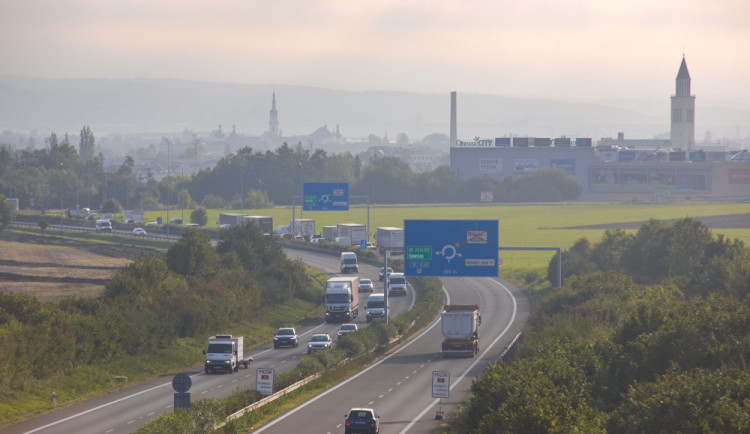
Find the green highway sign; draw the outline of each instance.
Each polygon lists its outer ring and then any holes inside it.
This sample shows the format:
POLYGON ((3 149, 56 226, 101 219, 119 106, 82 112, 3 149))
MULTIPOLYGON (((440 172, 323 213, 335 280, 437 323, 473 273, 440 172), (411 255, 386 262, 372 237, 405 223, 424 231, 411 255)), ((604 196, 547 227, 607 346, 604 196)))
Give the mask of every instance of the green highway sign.
POLYGON ((406 258, 409 260, 430 260, 432 257, 432 246, 408 246, 406 253, 406 258))

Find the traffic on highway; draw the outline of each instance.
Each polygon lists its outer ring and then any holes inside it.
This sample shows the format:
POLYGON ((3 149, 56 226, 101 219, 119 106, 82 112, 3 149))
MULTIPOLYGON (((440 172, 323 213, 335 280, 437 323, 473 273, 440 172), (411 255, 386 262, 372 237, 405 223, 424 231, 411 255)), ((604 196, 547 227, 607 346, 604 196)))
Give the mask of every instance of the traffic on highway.
MULTIPOLYGON (((472 379, 482 374, 485 365, 496 362, 503 350, 520 331, 528 317, 528 304, 521 291, 496 278, 443 278, 446 304, 480 305, 483 312, 481 346, 475 358, 444 358, 441 353, 442 335, 438 319, 410 340, 381 358, 361 372, 259 428, 253 432, 285 433, 292 432, 346 432, 346 415, 353 407, 374 408, 378 413, 379 432, 431 432, 439 422, 435 417, 436 407, 446 412, 456 407, 469 391, 472 379), (448 398, 434 399, 431 394, 432 371, 450 371, 450 394, 448 398)), ((162 413, 174 411, 174 393, 171 377, 149 381, 51 412, 4 429, 0 433, 130 433, 162 413)), ((239 359, 250 360, 247 368, 241 366, 231 375, 205 374, 203 364, 186 373, 191 380, 190 399, 209 398, 222 399, 238 389, 255 387, 257 368, 269 368, 278 373, 290 371, 310 350, 308 343, 313 335, 328 335, 335 341, 341 324, 337 322, 328 323, 322 317, 319 323, 295 329, 300 344, 275 348, 272 338, 263 346, 244 352, 239 359)), ((286 249, 287 255, 301 260, 334 276, 340 272, 339 258, 301 250, 286 249)), ((397 316, 414 306, 414 290, 407 288, 406 297, 391 297, 389 303, 389 316, 397 316)), ((372 294, 382 294, 386 286, 378 281, 379 267, 360 264, 358 276, 376 282, 372 294)), ((368 326, 363 308, 370 293, 361 293, 361 313, 345 322, 361 327, 368 326)))

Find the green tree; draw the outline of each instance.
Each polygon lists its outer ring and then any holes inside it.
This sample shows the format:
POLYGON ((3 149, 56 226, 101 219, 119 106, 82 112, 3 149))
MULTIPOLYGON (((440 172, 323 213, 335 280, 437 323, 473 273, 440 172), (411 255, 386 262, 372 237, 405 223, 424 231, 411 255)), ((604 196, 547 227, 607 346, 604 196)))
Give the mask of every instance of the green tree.
POLYGON ((734 433, 747 432, 750 425, 750 411, 747 400, 750 395, 750 374, 747 370, 727 369, 712 371, 700 369, 688 372, 673 370, 660 377, 654 382, 636 384, 630 388, 618 407, 612 412, 608 425, 608 432, 629 433, 676 433, 699 432, 734 433))
POLYGON ((621 228, 606 229, 602 237, 601 241, 592 248, 590 256, 592 261, 597 265, 598 269, 605 271, 618 269, 621 267, 622 255, 627 248, 633 237, 627 233, 621 228))
POLYGON ((0 231, 4 230, 11 222, 11 208, 8 200, 4 195, 0 194, 0 231))
POLYGON ((252 189, 248 192, 247 202, 248 208, 253 209, 260 209, 271 208, 274 206, 273 202, 269 200, 267 193, 264 191, 252 189))
POLYGON ((361 178, 356 182, 352 188, 356 194, 369 196, 371 202, 380 203, 410 203, 415 194, 413 190, 414 175, 408 164, 395 157, 384 157, 373 160, 370 165, 364 168, 361 178))
POLYGON ((122 207, 120 203, 115 199, 111 198, 113 199, 109 199, 102 204, 102 211, 106 213, 118 213, 122 211, 122 207))
POLYGON ((672 232, 666 224, 656 219, 650 219, 648 223, 641 226, 622 255, 623 266, 628 273, 643 281, 654 282, 667 276, 668 271, 669 243, 672 232))
POLYGON ((170 270, 178 274, 189 276, 208 276, 216 272, 218 257, 208 235, 198 230, 187 230, 178 241, 168 248, 166 262, 170 270))
POLYGON ((201 205, 209 209, 220 209, 226 207, 226 200, 220 196, 212 193, 210 193, 205 196, 201 202, 201 205))
POLYGON ((191 223, 197 224, 202 227, 206 225, 208 221, 208 214, 206 208, 200 207, 192 211, 190 218, 191 223))
POLYGON ((81 130, 80 134, 79 149, 79 154, 82 160, 89 160, 94 158, 95 140, 94 136, 89 126, 85 125, 81 130))
POLYGON ((189 208, 192 202, 191 196, 188 190, 183 188, 177 192, 177 203, 181 210, 182 209, 189 208))
MULTIPOLYGON (((561 252, 561 261, 562 281, 566 280, 569 276, 582 276, 598 270, 597 266, 590 258, 591 246, 587 239, 581 237, 569 250, 561 252)), ((548 265, 547 273, 547 277, 550 282, 557 282, 557 268, 557 255, 553 255, 548 265)))

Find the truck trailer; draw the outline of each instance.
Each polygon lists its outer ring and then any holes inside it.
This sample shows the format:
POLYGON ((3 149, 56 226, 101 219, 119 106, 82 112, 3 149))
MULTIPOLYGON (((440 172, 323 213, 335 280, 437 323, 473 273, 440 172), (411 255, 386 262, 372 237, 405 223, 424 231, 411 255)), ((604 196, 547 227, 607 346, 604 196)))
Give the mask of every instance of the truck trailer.
POLYGON ((253 360, 252 356, 244 357, 244 338, 241 336, 234 336, 225 334, 209 337, 207 343, 207 348, 202 352, 205 356, 204 370, 205 374, 219 371, 223 371, 231 373, 237 372, 241 363, 247 370, 249 362, 253 360))
POLYGON ((352 321, 358 316, 359 306, 359 278, 355 276, 353 277, 333 277, 327 281, 325 299, 326 305, 325 316, 326 322, 340 321, 347 322, 352 321))
POLYGON ((242 224, 244 215, 235 213, 219 213, 217 220, 217 227, 222 228, 238 225, 242 224))
POLYGON ((481 322, 481 318, 478 305, 445 305, 441 317, 441 321, 443 337, 442 348, 443 357, 458 356, 472 357, 479 352, 478 342, 479 344, 478 329, 481 322))
POLYGON ((390 250, 392 254, 404 254, 404 232, 403 228, 391 227, 378 227, 376 230, 375 243, 376 247, 382 252, 386 250, 390 250))
POLYGON ((350 239, 351 245, 360 245, 361 240, 367 240, 367 233, 366 226, 362 224, 352 223, 343 223, 337 225, 337 237, 341 238, 346 237, 350 239))
POLYGON ((337 226, 323 226, 322 231, 322 238, 330 242, 334 242, 337 236, 337 226))
POLYGON ((263 233, 269 235, 273 233, 274 229, 273 222, 273 218, 270 216, 254 216, 246 215, 242 217, 243 222, 248 222, 256 224, 260 227, 263 233))
POLYGON ((312 236, 316 234, 315 219, 295 219, 290 221, 290 229, 293 235, 302 235, 305 239, 309 240, 312 236))

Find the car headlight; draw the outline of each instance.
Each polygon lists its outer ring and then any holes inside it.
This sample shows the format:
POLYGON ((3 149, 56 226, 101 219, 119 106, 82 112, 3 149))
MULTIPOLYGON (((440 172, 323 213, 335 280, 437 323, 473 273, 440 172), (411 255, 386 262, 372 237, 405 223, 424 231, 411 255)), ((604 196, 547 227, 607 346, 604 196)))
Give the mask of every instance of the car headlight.
POLYGON ((205 362, 206 364, 210 364, 211 362, 211 360, 206 360, 205 362))

